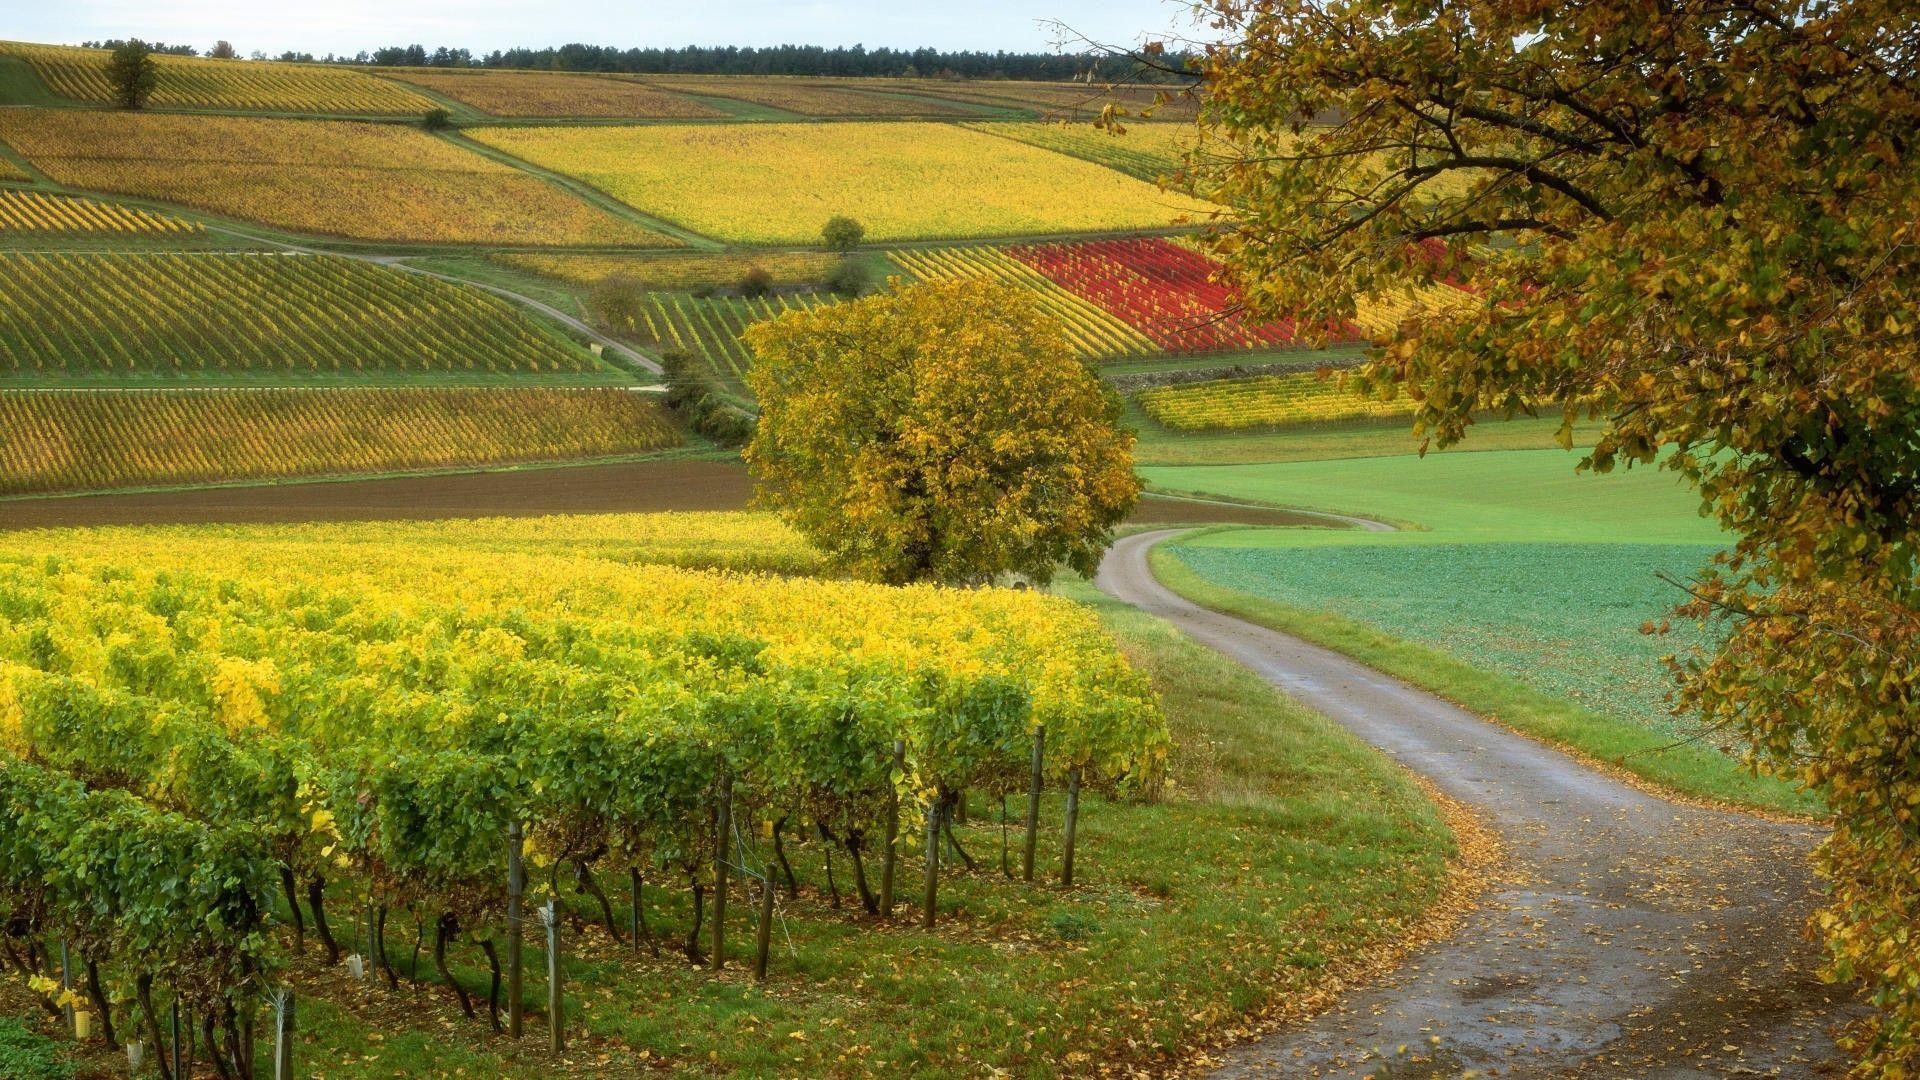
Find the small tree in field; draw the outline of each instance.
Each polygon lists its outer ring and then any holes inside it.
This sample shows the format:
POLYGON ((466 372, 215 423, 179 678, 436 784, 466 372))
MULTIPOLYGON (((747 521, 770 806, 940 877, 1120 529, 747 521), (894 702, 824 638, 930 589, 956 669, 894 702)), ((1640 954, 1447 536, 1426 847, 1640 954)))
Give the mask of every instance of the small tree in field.
POLYGON ((615 274, 600 280, 592 285, 586 298, 586 307, 593 318, 614 332, 631 332, 637 329, 644 307, 645 286, 641 280, 631 275, 615 274))
POLYGON ((835 215, 827 221, 822 230, 822 240, 827 249, 839 252, 847 252, 858 246, 864 238, 865 234, 864 226, 852 218, 842 215, 835 215))
POLYGON ((738 290, 741 296, 752 299, 765 297, 773 290, 774 280, 772 273, 761 266, 752 266, 743 275, 738 285, 738 290))
POLYGON ((223 39, 217 41, 207 54, 209 58, 215 59, 228 60, 236 59, 238 55, 236 49, 229 41, 223 39))
POLYGON ((146 105, 157 83, 158 68, 149 46, 141 40, 131 39, 115 47, 107 63, 107 76, 114 93, 116 103, 126 109, 140 109, 146 105))
POLYGON ((1057 324, 1023 292, 984 281, 916 285, 866 299, 794 313, 752 327, 745 338, 757 361, 746 377, 763 410, 746 458, 759 483, 759 494, 842 569, 879 582, 978 584, 1010 571, 1045 583, 1061 564, 1089 574, 1138 495, 1130 434, 1119 427, 1120 400, 1072 350, 1057 324))

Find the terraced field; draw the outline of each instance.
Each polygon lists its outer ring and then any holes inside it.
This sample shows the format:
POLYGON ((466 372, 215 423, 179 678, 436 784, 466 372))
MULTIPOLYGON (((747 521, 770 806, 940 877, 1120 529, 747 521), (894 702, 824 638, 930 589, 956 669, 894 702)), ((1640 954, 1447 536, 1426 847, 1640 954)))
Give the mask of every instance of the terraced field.
POLYGON ((161 253, 0 253, 0 279, 9 283, 0 296, 0 382, 33 383, 52 378, 146 377, 408 372, 421 374, 576 373, 602 370, 594 356, 533 322, 505 301, 483 292, 344 258, 277 254, 161 253))
POLYGON ((725 113, 679 94, 654 89, 630 77, 579 73, 414 68, 410 69, 375 69, 381 76, 423 88, 492 116, 520 118, 555 118, 576 117, 696 119, 724 117, 725 113))
POLYGON ((807 117, 824 118, 859 117, 957 117, 977 115, 977 111, 958 103, 901 94, 873 93, 860 86, 805 77, 699 76, 641 76, 648 85, 675 92, 733 99, 807 117))
POLYGON ((293 231, 367 240, 554 246, 595 243, 670 248, 676 241, 608 212, 527 173, 448 143, 412 126, 356 122, 41 109, 0 109, 0 138, 59 182, 83 188, 166 201, 293 231))
POLYGON ((52 236, 86 234, 137 236, 174 236, 199 234, 205 231, 198 223, 134 207, 83 198, 12 189, 0 189, 0 235, 52 236))
POLYGON ((747 327, 787 311, 809 309, 833 300, 816 294, 748 299, 719 297, 702 298, 670 293, 648 295, 640 321, 631 330, 662 348, 680 349, 702 358, 728 384, 737 387, 752 363, 752 356, 739 339, 747 327))
POLYGON ((1205 211, 1201 204, 1099 165, 949 124, 848 122, 829 124, 657 125, 622 127, 497 127, 474 130, 471 137, 543 167, 578 178, 636 208, 712 237, 739 243, 815 244, 822 225, 835 214, 849 214, 864 224, 869 242, 1163 228, 1182 213, 1205 211))
POLYGON ((0 392, 0 496, 496 465, 636 454, 678 445, 681 436, 655 397, 620 388, 335 388, 0 392))
POLYGON ((1349 420, 1411 416, 1412 402, 1404 398, 1384 400, 1363 396, 1342 384, 1338 378, 1304 373, 1221 380, 1143 390, 1136 396, 1144 412, 1161 425, 1176 431, 1213 431, 1333 423, 1349 420))
POLYGON ((492 257, 498 263, 576 285, 591 285, 613 277, 629 277, 650 289, 677 290, 730 287, 738 284, 750 269, 759 268, 770 273, 776 285, 820 282, 841 257, 827 252, 775 252, 744 254, 700 254, 626 255, 501 253, 492 257))
MULTIPOLYGON (((156 54, 158 78, 150 103, 157 107, 367 115, 421 115, 437 106, 433 101, 398 84, 346 68, 327 65, 206 59, 156 54)), ((115 100, 107 74, 109 51, 0 41, 0 56, 14 56, 28 63, 53 93, 79 101, 105 103, 115 100)))

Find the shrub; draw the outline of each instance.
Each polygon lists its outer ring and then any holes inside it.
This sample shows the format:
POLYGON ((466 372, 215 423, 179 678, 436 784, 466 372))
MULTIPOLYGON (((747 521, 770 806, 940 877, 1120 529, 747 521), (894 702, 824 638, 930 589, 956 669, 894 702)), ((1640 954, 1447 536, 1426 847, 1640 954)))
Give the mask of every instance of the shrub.
POLYGON ((763 298, 773 290, 774 278, 770 271, 756 264, 748 269, 739 282, 738 289, 741 296, 751 299, 763 298))
POLYGON ((107 76, 117 104, 126 109, 141 109, 146 105, 158 82, 158 66, 148 45, 136 38, 122 43, 114 48, 107 65, 107 76))
POLYGON ((638 329, 645 302, 645 287, 641 280, 629 274, 616 274, 596 282, 588 291, 586 305, 591 316, 603 325, 617 332, 631 332, 638 329))
POLYGON ((75 1067, 52 1040, 31 1031, 17 1019, 0 1016, 0 1075, 13 1080, 70 1080, 75 1074, 75 1067))
POLYGON ((665 404, 681 416, 693 431, 724 445, 739 445, 752 437, 756 424, 755 417, 726 398, 722 388, 698 358, 682 350, 670 349, 662 353, 663 374, 666 387, 665 404))
POLYGON ((835 215, 829 219, 823 227, 821 235, 824 244, 829 250, 845 252, 857 247, 865 235, 865 228, 858 221, 843 215, 835 215))
POLYGON ((844 258, 823 277, 823 284, 832 293, 849 298, 857 298, 865 292, 870 283, 870 272, 865 264, 852 258, 844 258))
POLYGON ((437 108, 429 111, 422 117, 422 127, 427 130, 434 131, 449 129, 453 126, 451 113, 443 108, 437 108))

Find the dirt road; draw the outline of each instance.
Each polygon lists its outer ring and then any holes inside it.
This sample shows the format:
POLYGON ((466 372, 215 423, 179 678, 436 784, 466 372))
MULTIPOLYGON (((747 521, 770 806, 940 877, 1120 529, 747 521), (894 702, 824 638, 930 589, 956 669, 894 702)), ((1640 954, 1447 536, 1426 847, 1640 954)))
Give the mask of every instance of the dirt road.
POLYGON ((1220 1075, 1226 1077, 1695 1077, 1828 1075, 1837 1057, 1827 1031, 1855 1006, 1813 976, 1819 957, 1799 933, 1816 894, 1805 856, 1819 835, 1814 828, 1666 802, 1328 650, 1189 603, 1156 582, 1147 565, 1147 549, 1170 533, 1157 530, 1124 539, 1108 554, 1097 585, 1249 666, 1287 694, 1322 712, 1487 817, 1511 856, 1481 906, 1454 937, 1418 953, 1394 976, 1348 997, 1332 1013, 1237 1049, 1220 1075))

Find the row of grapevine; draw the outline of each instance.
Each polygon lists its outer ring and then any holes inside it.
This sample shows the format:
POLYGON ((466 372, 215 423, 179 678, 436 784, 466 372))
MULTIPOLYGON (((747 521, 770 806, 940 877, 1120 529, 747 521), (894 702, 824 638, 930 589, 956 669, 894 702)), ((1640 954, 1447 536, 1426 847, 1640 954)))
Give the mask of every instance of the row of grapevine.
MULTIPOLYGON (((1008 253, 1057 284, 1128 323, 1168 352, 1197 353, 1295 345, 1297 331, 1290 319, 1262 323, 1239 314, 1235 292, 1216 280, 1218 267, 1210 258, 1184 245, 1156 238, 1016 245, 1008 253)), ((1335 327, 1333 336, 1338 340, 1358 340, 1352 327, 1335 327)))
MULTIPOLYGON (((401 85, 354 70, 327 65, 208 59, 163 55, 154 56, 158 71, 151 104, 193 108, 358 114, 421 115, 435 107, 435 102, 401 85)), ((24 60, 54 93, 74 100, 106 103, 116 99, 108 73, 109 51, 53 45, 0 42, 0 55, 24 60)))
POLYGON ((8 495, 565 460, 639 453, 678 444, 680 435, 655 397, 617 388, 344 388, 85 391, 0 391, 0 495, 8 495))
POLYGON ((205 231, 198 223, 120 204, 32 191, 0 188, 0 234, 40 234, 44 235, 91 234, 189 235, 205 231))
POLYGON ((1222 430, 1333 422, 1356 419, 1410 416, 1413 407, 1407 399, 1383 400, 1363 396, 1344 385, 1337 377, 1303 373, 1220 380, 1142 390, 1136 397, 1147 415, 1165 427, 1181 431, 1222 430))
POLYGON ((281 254, 179 253, 0 253, 0 278, 11 285, 0 297, 0 377, 31 377, 47 373, 431 371, 440 372, 581 372, 599 368, 594 356, 539 327, 510 304, 483 292, 346 258, 281 254))
POLYGON ((819 251, 771 251, 746 254, 700 252, 683 254, 641 255, 500 253, 490 256, 493 261, 571 284, 590 285, 615 277, 630 277, 651 290, 692 290, 706 288, 726 288, 738 285, 749 271, 758 268, 768 272, 776 285, 817 284, 841 261, 841 255, 819 251))
POLYGON ((754 299, 717 297, 705 298, 674 294, 648 294, 633 331, 662 348, 679 349, 703 358, 724 379, 737 383, 751 366, 752 357, 739 338, 748 326, 790 311, 810 309, 833 300, 818 294, 782 294, 754 299))
MULTIPOLYGON (((351 549, 295 563, 260 545, 107 536, 75 543, 87 553, 0 558, 0 748, 20 761, 0 771, 202 832, 228 830, 228 905, 215 920, 185 898, 154 905, 143 922, 224 962, 218 969, 156 966, 168 955, 93 936, 86 909, 41 901, 33 874, 0 879, 8 945, 82 940, 113 987, 104 997, 147 1004, 154 979, 210 1016, 247 1009, 277 961, 282 942, 259 931, 276 877, 295 913, 303 890, 320 931, 327 879, 347 876, 379 912, 408 905, 429 915, 440 957, 451 940, 480 940, 490 960, 506 900, 500 853, 510 825, 525 823, 535 867, 568 867, 591 892, 596 872, 665 873, 690 885, 696 907, 712 866, 717 919, 725 892, 725 822, 817 822, 852 852, 872 851, 900 802, 936 823, 961 790, 1024 788, 1034 724, 1046 725, 1044 772, 1115 791, 1151 791, 1168 735, 1146 688, 1087 613, 1055 598, 1001 590, 953 591, 752 578, 495 553, 470 561, 351 549), (239 580, 195 572, 193 564, 276 567, 239 580), (231 949, 227 926, 245 931, 231 949)), ((41 796, 0 799, 0 830, 29 869, 58 859, 67 846, 52 829, 32 829, 41 796)), ((195 863, 160 860, 160 869, 186 876, 195 863)))
POLYGON ((1030 290, 1043 310, 1057 318, 1079 355, 1095 361, 1144 356, 1157 351, 1156 343, 1119 318, 1061 288, 1034 269, 994 247, 902 249, 888 252, 889 259, 920 281, 987 279, 1030 290))

